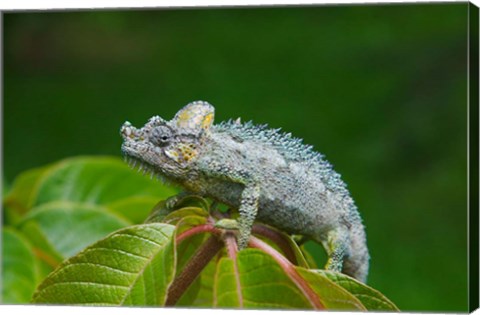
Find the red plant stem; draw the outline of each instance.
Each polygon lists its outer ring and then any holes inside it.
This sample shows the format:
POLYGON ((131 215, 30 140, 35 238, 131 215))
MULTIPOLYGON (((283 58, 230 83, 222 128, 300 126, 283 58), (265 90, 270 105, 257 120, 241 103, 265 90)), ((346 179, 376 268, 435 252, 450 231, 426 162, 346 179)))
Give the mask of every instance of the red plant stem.
POLYGON ((297 272, 294 267, 292 263, 273 248, 264 242, 257 238, 253 236, 250 237, 249 245, 255 248, 261 249, 268 254, 284 269, 286 273, 295 284, 300 290, 308 299, 314 309, 321 310, 326 309, 322 303, 319 298, 313 290, 308 284, 297 272))
POLYGON ((226 232, 223 239, 224 240, 227 251, 229 257, 233 262, 236 285, 237 296, 239 303, 239 307, 243 309, 243 296, 242 294, 240 281, 238 267, 237 255, 238 249, 236 240, 234 234, 230 232, 226 232))
POLYGON ((189 229, 186 231, 178 235, 176 239, 177 245, 185 239, 197 234, 208 232, 216 235, 220 235, 221 231, 218 229, 209 224, 202 224, 204 225, 199 225, 189 229))
POLYGON ((274 230, 271 229, 263 225, 255 224, 252 229, 252 233, 260 235, 265 237, 271 240, 276 244, 277 244, 282 251, 288 259, 291 262, 296 265, 298 264, 296 257, 292 249, 283 235, 274 230))
POLYGON ((226 232, 223 239, 225 243, 228 255, 231 259, 235 260, 238 250, 236 240, 234 235, 230 232, 226 232))
POLYGON ((171 306, 175 305, 183 294, 193 282, 204 268, 219 251, 222 248, 223 244, 216 236, 211 236, 195 253, 185 266, 182 271, 174 280, 168 290, 167 299, 164 306, 171 306))

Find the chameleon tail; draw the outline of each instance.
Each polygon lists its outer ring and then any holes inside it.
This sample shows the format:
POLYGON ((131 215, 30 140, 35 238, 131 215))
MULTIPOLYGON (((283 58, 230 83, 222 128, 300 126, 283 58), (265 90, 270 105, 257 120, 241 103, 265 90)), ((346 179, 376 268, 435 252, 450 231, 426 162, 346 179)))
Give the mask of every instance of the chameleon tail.
POLYGON ((360 217, 351 217, 351 219, 358 219, 347 227, 343 226, 328 232, 326 238, 322 235, 318 235, 315 239, 325 247, 328 255, 328 260, 324 269, 343 273, 353 277, 365 284, 368 273, 369 263, 369 255, 366 243, 366 237, 363 224, 361 222, 360 217))
POLYGON ((343 262, 342 273, 349 275, 364 283, 366 282, 368 273, 369 265, 369 257, 368 249, 366 243, 366 236, 364 228, 361 223, 352 226, 349 230, 349 249, 347 252, 343 262))

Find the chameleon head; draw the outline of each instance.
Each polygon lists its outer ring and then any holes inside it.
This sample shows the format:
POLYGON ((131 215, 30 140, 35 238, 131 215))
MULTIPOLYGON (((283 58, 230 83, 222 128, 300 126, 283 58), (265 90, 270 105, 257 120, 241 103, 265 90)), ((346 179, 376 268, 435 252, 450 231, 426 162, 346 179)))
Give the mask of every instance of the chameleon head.
POLYGON ((214 114, 214 110, 213 106, 206 102, 200 101, 195 101, 187 105, 178 112, 172 120, 167 121, 158 116, 153 117, 141 128, 135 128, 129 121, 125 122, 121 128, 120 132, 123 139, 122 152, 126 159, 135 165, 140 164, 142 168, 146 169, 156 174, 171 179, 180 178, 187 170, 190 163, 194 162, 200 151, 201 145, 213 122, 214 114))

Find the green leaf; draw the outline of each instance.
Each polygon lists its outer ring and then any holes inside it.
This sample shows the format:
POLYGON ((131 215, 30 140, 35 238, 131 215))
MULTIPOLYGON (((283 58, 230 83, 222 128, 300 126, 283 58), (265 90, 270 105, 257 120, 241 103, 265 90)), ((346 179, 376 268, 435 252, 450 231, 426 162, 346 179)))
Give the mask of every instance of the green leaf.
POLYGON ((2 194, 3 196, 7 195, 10 190, 10 186, 6 179, 4 178, 6 177, 2 177, 2 194))
POLYGON ((40 274, 39 263, 33 252, 32 247, 24 237, 11 228, 4 228, 2 232, 3 249, 2 258, 2 303, 10 304, 25 303, 29 301, 39 280, 40 274))
POLYGON ((50 267, 48 271, 52 271, 55 268, 61 263, 64 258, 54 247, 52 243, 48 240, 38 223, 32 220, 22 222, 18 227, 19 231, 29 240, 33 247, 33 249, 40 261, 41 261, 50 267))
POLYGON ((316 270, 314 271, 326 277, 342 287, 359 299, 362 303, 368 310, 387 311, 399 311, 399 309, 389 300, 382 294, 376 290, 360 282, 355 279, 343 274, 330 271, 322 270, 316 270))
POLYGON ((204 217, 208 217, 209 213, 208 202, 204 199, 195 195, 190 195, 183 197, 178 195, 170 197, 166 200, 163 200, 157 203, 146 220, 146 222, 163 222, 171 224, 175 224, 185 216, 188 215, 195 215, 204 217), (179 200, 175 202, 179 197, 179 200), (174 205, 170 204, 174 202, 174 205))
POLYGON ((259 223, 254 224, 254 234, 260 237, 264 241, 271 246, 277 251, 282 253, 286 258, 291 260, 295 264, 302 267, 309 268, 309 264, 305 258, 304 253, 293 239, 292 237, 286 234, 280 230, 270 226, 259 223))
POLYGON ((16 178, 8 194, 5 196, 4 201, 5 205, 10 208, 15 210, 19 214, 23 214, 27 212, 31 207, 36 197, 38 187, 37 187, 41 177, 51 166, 50 165, 44 167, 32 169, 24 172, 18 176, 16 178))
MULTIPOLYGON (((78 252, 86 246, 114 231, 129 225, 131 223, 100 206, 90 205, 86 205, 60 201, 50 203, 34 208, 25 218, 20 224, 20 229, 24 225, 30 222, 35 222, 38 226, 40 232, 54 250, 65 258, 69 257, 78 252)), ((28 226, 22 229, 29 235, 28 226)), ((40 234, 36 232, 32 236, 40 234)))
POLYGON ((160 200, 176 194, 176 190, 165 186, 131 169, 121 159, 110 157, 76 157, 63 160, 57 163, 24 172, 17 177, 4 200, 5 207, 9 209, 8 218, 13 222, 18 220, 18 216, 26 213, 34 206, 60 200, 82 203, 103 205, 136 223, 142 222, 152 207, 160 200))
POLYGON ((173 240, 174 226, 158 223, 152 223, 133 226, 120 230, 97 242, 62 264, 40 284, 33 298, 34 303, 90 305, 164 305, 168 288, 172 281, 175 273, 175 244, 173 240))
POLYGON ((216 270, 214 286, 214 306, 219 307, 241 307, 252 308, 311 309, 311 306, 307 299, 286 274, 283 270, 268 254, 256 249, 246 249, 239 252, 236 261, 226 257, 220 259, 216 270))
POLYGON ((310 269, 316 269, 317 267, 317 263, 311 254, 310 251, 307 250, 304 244, 300 246, 299 247, 301 252, 306 261, 309 268, 310 269))
POLYGON ((179 200, 175 205, 174 209, 179 209, 183 208, 192 207, 203 209, 204 211, 208 212, 210 207, 206 199, 196 195, 187 195, 179 200))
POLYGON ((39 205, 53 201, 62 200, 94 204, 108 204, 134 196, 153 196, 162 199, 176 193, 173 189, 163 186, 159 183, 152 180, 148 177, 140 175, 120 159, 108 157, 77 157, 64 160, 56 164, 48 170, 48 173, 43 175, 38 187, 35 200, 34 205, 39 205))
POLYGON ((330 310, 366 310, 362 303, 352 294, 326 277, 314 271, 305 269, 301 267, 295 267, 295 269, 303 279, 307 281, 309 285, 319 297, 323 305, 330 310))
POLYGON ((163 222, 164 218, 173 211, 172 209, 167 206, 167 200, 161 200, 152 208, 150 214, 146 218, 144 222, 145 223, 163 222))
POLYGON ((208 215, 208 213, 203 210, 204 209, 193 207, 188 207, 177 210, 166 216, 163 221, 170 224, 175 225, 179 223, 179 222, 187 217, 191 217, 196 218, 204 222, 206 219, 208 215))

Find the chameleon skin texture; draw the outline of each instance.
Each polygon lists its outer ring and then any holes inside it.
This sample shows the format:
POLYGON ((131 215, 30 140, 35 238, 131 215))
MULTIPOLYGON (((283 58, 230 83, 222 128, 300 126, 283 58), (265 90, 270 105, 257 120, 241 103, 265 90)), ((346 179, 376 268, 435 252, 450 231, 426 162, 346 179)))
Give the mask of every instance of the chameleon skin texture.
POLYGON ((365 283, 368 274, 369 258, 364 227, 358 211, 345 184, 324 157, 298 139, 277 129, 270 129, 265 125, 255 125, 251 122, 229 121, 214 125, 214 107, 207 102, 195 101, 182 108, 171 121, 167 121, 155 115, 141 128, 136 128, 126 121, 120 130, 123 138, 122 152, 129 161, 156 176, 183 187, 185 191, 213 198, 238 210, 238 242, 240 250, 247 246, 254 220, 258 220, 292 234, 305 235, 322 244, 328 253, 326 269, 343 272, 365 283))

